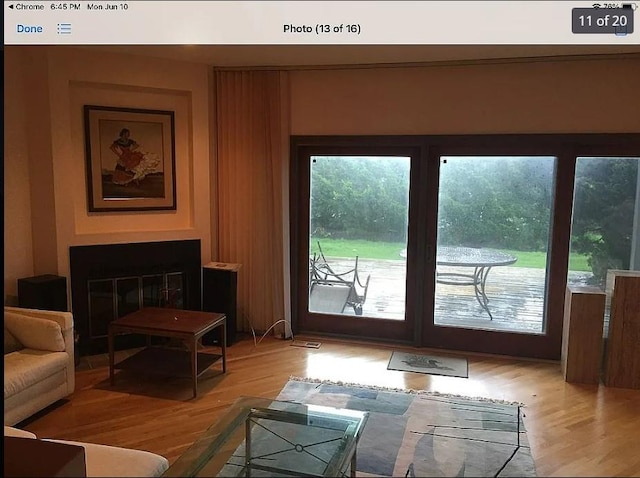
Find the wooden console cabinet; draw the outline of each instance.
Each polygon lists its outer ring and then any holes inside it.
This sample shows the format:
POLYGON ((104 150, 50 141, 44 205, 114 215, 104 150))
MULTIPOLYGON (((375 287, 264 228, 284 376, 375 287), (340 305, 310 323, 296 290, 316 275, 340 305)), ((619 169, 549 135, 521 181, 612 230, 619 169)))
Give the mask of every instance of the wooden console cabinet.
POLYGON ((598 288, 581 286, 568 286, 566 295, 561 357, 562 370, 565 381, 570 382, 598 384, 600 380, 600 367, 602 360, 602 350, 604 317, 606 294, 598 288))
POLYGON ((613 283, 611 294, 611 307, 608 338, 607 338, 605 371, 604 382, 606 386, 624 388, 640 389, 640 271, 611 271, 613 283))

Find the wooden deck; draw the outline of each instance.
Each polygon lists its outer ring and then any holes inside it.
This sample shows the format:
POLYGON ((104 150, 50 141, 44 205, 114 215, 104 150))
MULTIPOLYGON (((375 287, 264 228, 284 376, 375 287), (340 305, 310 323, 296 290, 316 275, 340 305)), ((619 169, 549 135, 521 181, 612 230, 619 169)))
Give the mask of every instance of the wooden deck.
MULTIPOLYGON (((545 270, 512 266, 492 267, 486 283, 486 290, 493 321, 475 298, 474 287, 437 284, 435 302, 435 324, 498 330, 503 330, 533 333, 542 333, 545 280, 545 270)), ((359 259, 359 272, 362 279, 371 276, 367 297, 363 309, 363 316, 399 320, 404 320, 405 303, 406 264, 404 260, 373 260, 359 259)), ((327 258, 336 271, 348 270, 353 267, 353 259, 327 258)), ((584 284, 592 274, 584 272, 570 272, 570 282, 584 284)), ((471 268, 439 268, 439 271, 469 273, 471 268)), ((344 314, 353 315, 353 309, 347 309, 344 314)))

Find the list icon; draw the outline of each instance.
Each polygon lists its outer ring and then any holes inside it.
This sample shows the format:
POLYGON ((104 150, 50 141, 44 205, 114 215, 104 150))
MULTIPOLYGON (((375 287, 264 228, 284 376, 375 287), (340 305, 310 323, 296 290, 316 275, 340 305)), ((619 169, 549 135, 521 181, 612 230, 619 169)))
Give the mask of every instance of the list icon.
POLYGON ((58 23, 57 26, 57 33, 60 34, 71 34, 71 23, 58 23))

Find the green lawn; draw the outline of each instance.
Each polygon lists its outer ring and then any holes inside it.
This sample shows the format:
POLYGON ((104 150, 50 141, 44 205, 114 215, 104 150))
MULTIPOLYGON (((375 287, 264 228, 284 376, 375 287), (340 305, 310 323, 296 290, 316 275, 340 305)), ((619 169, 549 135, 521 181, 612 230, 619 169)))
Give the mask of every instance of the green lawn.
POLYGON ((311 254, 318 252, 318 240, 326 256, 339 257, 352 257, 359 256, 360 258, 377 259, 390 259, 403 260, 399 252, 407 246, 402 243, 380 242, 375 241, 332 239, 324 238, 311 238, 311 254))
MULTIPOLYGON (((319 238, 311 238, 311 254, 318 251, 318 239, 326 256, 337 257, 353 257, 357 256, 361 258, 374 259, 403 260, 399 253, 407 246, 403 243, 383 242, 372 241, 319 238)), ((546 268, 546 254, 542 252, 532 252, 508 250, 503 251, 519 258, 513 267, 546 268)), ((572 253, 570 257, 570 271, 590 271, 587 261, 588 257, 584 255, 572 253)))
MULTIPOLYGON (((505 252, 518 258, 518 261, 513 265, 517 267, 540 268, 545 268, 546 264, 546 253, 508 250, 502 250, 505 252)), ((591 270, 587 262, 588 256, 571 252, 569 260, 569 269, 572 271, 583 271, 590 272, 591 270)))

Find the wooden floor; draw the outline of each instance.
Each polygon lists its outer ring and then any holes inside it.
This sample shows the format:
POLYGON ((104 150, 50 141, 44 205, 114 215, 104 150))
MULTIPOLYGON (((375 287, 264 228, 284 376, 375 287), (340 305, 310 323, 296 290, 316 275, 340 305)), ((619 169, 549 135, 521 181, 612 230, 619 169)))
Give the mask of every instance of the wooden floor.
MULTIPOLYGON (((506 358, 469 354, 469 379, 455 378, 386 370, 392 348, 384 345, 362 344, 317 338, 323 343, 319 349, 292 347, 288 341, 267 337, 255 347, 252 338, 245 338, 228 349, 227 375, 222 376, 214 372, 215 366, 201 378, 198 398, 190 399, 192 391, 189 379, 157 379, 120 375, 112 388, 109 383, 105 356, 83 358, 82 370, 76 373, 76 391, 66 402, 19 425, 41 437, 76 440, 148 450, 166 456, 172 463, 210 425, 223 415, 227 407, 238 397, 244 395, 275 398, 290 376, 297 376, 381 386, 418 389, 523 402, 526 426, 539 476, 640 476, 640 449, 637 438, 640 428, 640 390, 613 389, 602 386, 568 384, 563 381, 558 363, 516 360, 506 358)), ((397 347, 402 350, 417 350, 407 347, 397 347)))

